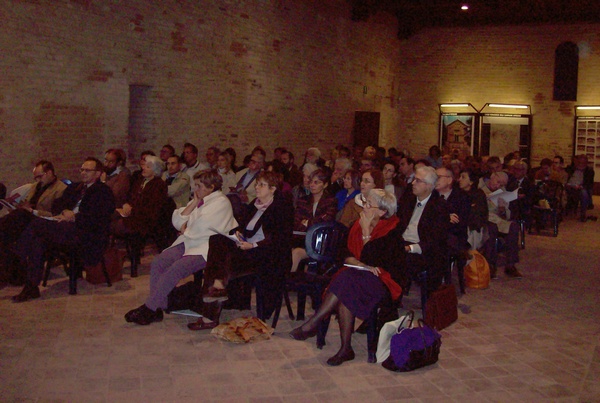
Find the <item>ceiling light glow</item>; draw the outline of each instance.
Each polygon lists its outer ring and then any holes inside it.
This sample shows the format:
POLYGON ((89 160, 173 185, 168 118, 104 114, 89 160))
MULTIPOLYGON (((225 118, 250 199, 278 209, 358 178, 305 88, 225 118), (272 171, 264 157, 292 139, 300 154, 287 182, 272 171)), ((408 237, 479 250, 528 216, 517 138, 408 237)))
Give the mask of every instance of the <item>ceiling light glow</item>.
POLYGON ((461 10, 465 11, 469 10, 469 5, 467 4, 462 4, 461 6, 461 10))

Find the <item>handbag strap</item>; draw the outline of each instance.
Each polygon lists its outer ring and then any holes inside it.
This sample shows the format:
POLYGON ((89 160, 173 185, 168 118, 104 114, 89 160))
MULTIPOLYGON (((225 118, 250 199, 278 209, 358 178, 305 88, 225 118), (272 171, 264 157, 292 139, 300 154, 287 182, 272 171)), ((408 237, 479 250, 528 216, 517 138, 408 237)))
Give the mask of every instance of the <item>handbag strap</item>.
POLYGON ((404 329, 403 325, 407 318, 411 319, 410 320, 410 324, 405 328, 411 328, 413 324, 414 316, 414 312, 415 311, 411 310, 406 313, 406 314, 396 330, 397 335, 403 329, 404 329))

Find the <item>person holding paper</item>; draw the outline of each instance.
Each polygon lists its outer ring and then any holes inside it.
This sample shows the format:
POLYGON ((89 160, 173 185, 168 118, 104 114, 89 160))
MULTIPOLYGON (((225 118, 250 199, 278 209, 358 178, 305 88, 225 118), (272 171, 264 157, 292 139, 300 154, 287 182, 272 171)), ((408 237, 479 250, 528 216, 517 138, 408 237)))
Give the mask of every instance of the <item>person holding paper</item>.
POLYGON ((507 219, 508 203, 517 198, 518 189, 513 192, 507 192, 503 190, 508 181, 508 177, 506 173, 502 172, 495 172, 491 174, 490 179, 482 189, 488 198, 488 228, 489 238, 484 247, 484 254, 490 265, 490 273, 492 278, 496 278, 497 274, 497 253, 495 243, 498 233, 504 234, 506 262, 505 273, 507 277, 519 279, 523 276, 515 266, 519 259, 519 225, 514 221, 507 219))
POLYGON ((339 272, 332 280, 327 289, 323 302, 315 314, 301 326, 288 333, 294 340, 305 340, 316 335, 318 323, 327 316, 337 311, 340 330, 341 346, 338 352, 326 361, 328 365, 337 366, 356 357, 351 345, 351 340, 355 318, 367 319, 377 304, 386 297, 388 288, 393 300, 397 300, 401 295, 401 288, 398 283, 404 280, 405 276, 399 268, 398 256, 403 255, 402 239, 394 231, 400 219, 395 215, 397 203, 394 195, 382 189, 373 189, 368 192, 359 218, 350 229, 344 261, 349 267, 339 272))
POLYGON ((219 323, 221 304, 213 304, 231 299, 244 305, 249 303, 251 295, 242 292, 238 295, 228 295, 226 288, 229 279, 236 274, 250 272, 256 273, 262 286, 264 310, 258 313, 262 319, 268 318, 275 309, 285 278, 285 272, 291 264, 291 251, 290 244, 293 222, 293 207, 290 200, 281 193, 283 175, 270 171, 261 171, 256 178, 254 188, 257 197, 250 206, 250 210, 237 227, 229 232, 229 236, 219 236, 211 237, 207 264, 204 274, 203 301, 205 302, 204 318, 188 325, 189 330, 205 330, 215 328, 219 323))

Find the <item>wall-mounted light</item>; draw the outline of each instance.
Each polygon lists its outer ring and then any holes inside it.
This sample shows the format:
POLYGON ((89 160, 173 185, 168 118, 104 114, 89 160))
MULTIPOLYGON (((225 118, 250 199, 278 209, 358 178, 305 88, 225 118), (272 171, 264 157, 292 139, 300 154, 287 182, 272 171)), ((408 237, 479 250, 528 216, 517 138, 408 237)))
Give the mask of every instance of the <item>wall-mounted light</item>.
POLYGON ((527 105, 507 104, 491 104, 491 103, 487 105, 490 107, 503 108, 522 109, 528 109, 528 107, 527 105))
POLYGON ((576 109, 579 110, 600 110, 600 106, 577 106, 576 109))
POLYGON ((469 104, 465 103, 457 103, 453 104, 441 104, 440 107, 452 108, 456 108, 469 107, 469 104))
POLYGON ((461 6, 461 10, 465 11, 469 10, 469 5, 467 4, 462 4, 461 6))

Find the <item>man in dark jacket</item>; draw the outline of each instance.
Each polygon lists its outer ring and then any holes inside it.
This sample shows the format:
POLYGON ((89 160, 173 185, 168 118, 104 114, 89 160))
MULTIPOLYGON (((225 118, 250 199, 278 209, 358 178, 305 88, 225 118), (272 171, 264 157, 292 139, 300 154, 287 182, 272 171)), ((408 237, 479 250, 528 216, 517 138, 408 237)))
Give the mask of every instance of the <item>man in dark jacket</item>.
POLYGON ((447 269, 448 257, 447 247, 449 220, 449 214, 445 204, 438 195, 433 193, 438 177, 433 167, 421 167, 416 170, 412 184, 412 195, 406 195, 401 198, 398 210, 399 223, 395 230, 403 240, 405 252, 405 267, 408 276, 414 277, 418 273, 426 270, 428 274, 427 281, 427 288, 429 292, 438 288, 447 269))
POLYGON ((44 259, 47 249, 52 246, 66 247, 74 253, 78 253, 82 263, 86 266, 97 264, 100 260, 108 241, 110 218, 115 209, 115 201, 111 189, 100 181, 100 177, 103 171, 103 165, 99 160, 90 157, 85 160, 80 170, 82 182, 70 186, 65 191, 62 197, 56 200, 52 212, 59 213, 50 219, 36 218, 31 222, 18 241, 18 251, 23 263, 26 262, 27 278, 25 286, 21 293, 13 297, 13 302, 21 302, 40 297, 38 286, 42 278, 44 263, 44 259))

